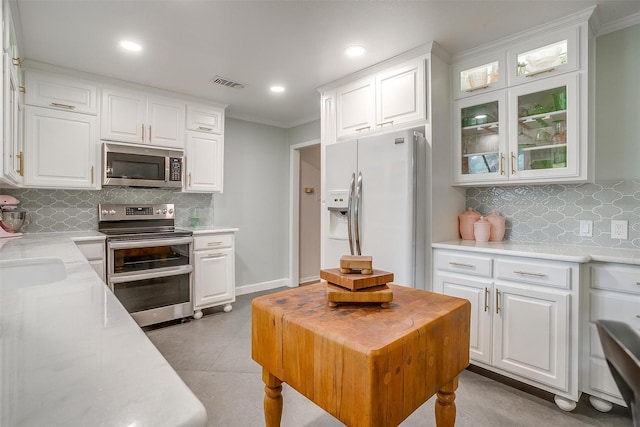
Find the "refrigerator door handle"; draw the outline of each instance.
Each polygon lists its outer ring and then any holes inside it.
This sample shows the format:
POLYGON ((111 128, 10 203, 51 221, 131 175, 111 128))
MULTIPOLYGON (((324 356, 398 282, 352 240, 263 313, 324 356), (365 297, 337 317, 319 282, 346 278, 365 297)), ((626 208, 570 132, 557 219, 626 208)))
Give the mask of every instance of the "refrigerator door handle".
POLYGON ((358 256, 361 255, 360 240, 359 214, 361 207, 362 183, 362 174, 363 173, 359 172, 356 187, 356 191, 355 210, 354 214, 355 230, 355 237, 356 251, 358 256))
POLYGON ((353 199, 355 187, 355 173, 353 173, 351 179, 349 190, 348 202, 347 213, 347 218, 348 232, 350 252, 351 255, 354 255, 353 241, 352 226, 352 213, 353 199))

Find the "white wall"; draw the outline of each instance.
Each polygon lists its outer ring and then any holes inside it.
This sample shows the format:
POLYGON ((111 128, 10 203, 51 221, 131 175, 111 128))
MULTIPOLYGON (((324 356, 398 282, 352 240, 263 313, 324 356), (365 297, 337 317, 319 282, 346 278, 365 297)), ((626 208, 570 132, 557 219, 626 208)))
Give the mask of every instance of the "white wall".
POLYGON ((595 111, 596 116, 595 131, 596 161, 595 175, 596 180, 640 179, 640 122, 638 115, 640 108, 640 24, 601 36, 596 39, 596 88, 595 111))
POLYGON ((218 226, 230 226, 239 228, 236 237, 236 287, 262 284, 266 282, 280 286, 287 285, 288 265, 288 212, 289 166, 287 138, 285 129, 229 118, 225 122, 225 148, 224 193, 214 195, 214 224, 218 226))

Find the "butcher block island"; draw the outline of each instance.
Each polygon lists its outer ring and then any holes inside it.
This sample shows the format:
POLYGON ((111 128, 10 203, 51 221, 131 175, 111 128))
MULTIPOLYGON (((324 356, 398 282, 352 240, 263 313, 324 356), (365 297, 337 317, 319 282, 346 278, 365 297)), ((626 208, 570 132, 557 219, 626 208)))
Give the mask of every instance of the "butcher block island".
POLYGON ((393 300, 387 309, 375 304, 347 304, 331 307, 327 300, 327 283, 321 282, 256 298, 252 303, 252 358, 263 367, 265 421, 268 427, 280 425, 283 404, 281 392, 283 381, 350 427, 396 426, 437 392, 436 421, 438 426, 453 426, 455 418, 455 394, 459 373, 469 365, 469 337, 470 303, 466 300, 391 284, 387 285, 393 293, 393 300))

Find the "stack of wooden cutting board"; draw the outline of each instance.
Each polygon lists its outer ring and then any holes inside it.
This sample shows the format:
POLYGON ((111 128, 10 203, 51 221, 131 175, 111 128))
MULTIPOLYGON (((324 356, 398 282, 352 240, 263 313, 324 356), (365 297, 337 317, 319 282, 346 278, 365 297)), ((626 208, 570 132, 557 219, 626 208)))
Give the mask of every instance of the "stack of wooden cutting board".
POLYGON ((393 273, 374 269, 371 256, 351 256, 345 255, 340 258, 340 268, 321 270, 320 277, 327 281, 327 299, 330 306, 334 307, 341 303, 379 303, 384 308, 388 308, 390 303, 393 299, 393 294, 387 283, 392 282, 394 277, 393 273))

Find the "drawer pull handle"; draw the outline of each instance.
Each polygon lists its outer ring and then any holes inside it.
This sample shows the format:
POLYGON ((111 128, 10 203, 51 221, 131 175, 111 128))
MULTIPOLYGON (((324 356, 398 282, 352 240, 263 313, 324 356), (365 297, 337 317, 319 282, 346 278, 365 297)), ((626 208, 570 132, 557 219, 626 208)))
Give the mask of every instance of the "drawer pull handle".
POLYGON ((529 276, 540 277, 547 277, 547 275, 542 273, 529 272, 523 271, 514 271, 515 274, 525 275, 529 276))
POLYGON ((499 289, 496 289, 496 314, 499 314, 500 310, 500 293, 499 289))
POLYGON ((556 70, 553 66, 552 68, 547 69, 538 71, 533 73, 526 74, 525 77, 533 77, 537 76, 541 74, 552 72, 556 70))
POLYGON ((383 122, 376 125, 379 127, 384 127, 386 125, 393 125, 393 120, 385 122, 383 122))
POLYGON ((200 130, 207 131, 212 131, 213 129, 208 127, 200 126, 198 126, 199 131, 200 130))
POLYGON ((484 310, 486 312, 487 312, 489 307, 488 303, 489 291, 489 290, 486 286, 485 288, 485 298, 484 305, 485 303, 484 310))
POLYGON ((219 241, 217 242, 209 242, 208 241, 207 246, 218 246, 222 244, 223 243, 219 241))
POLYGON ((369 130, 370 128, 370 126, 367 126, 365 127, 360 128, 354 130, 357 132, 359 132, 365 130, 369 130))
POLYGON ((449 264, 455 267, 460 267, 475 268, 475 266, 471 264, 462 263, 456 262, 449 262, 449 264))
POLYGON ((54 107, 63 108, 71 110, 75 109, 76 107, 72 105, 57 103, 53 102, 49 104, 54 107))
POLYGON ((219 258, 224 256, 224 254, 222 253, 215 253, 206 256, 207 259, 215 258, 219 258))
POLYGON ((478 90, 486 89, 490 86, 489 85, 488 83, 487 85, 476 87, 472 89, 467 89, 466 91, 467 93, 471 93, 478 90))

